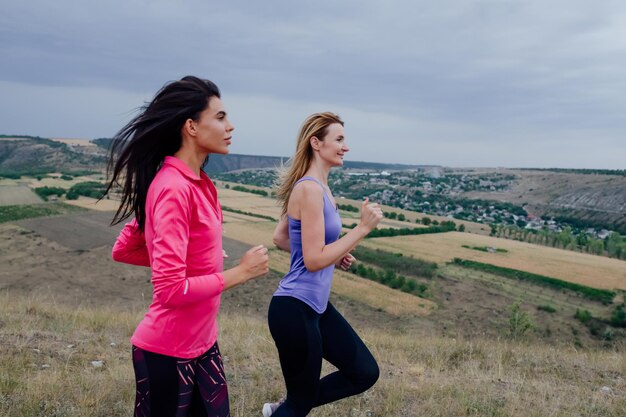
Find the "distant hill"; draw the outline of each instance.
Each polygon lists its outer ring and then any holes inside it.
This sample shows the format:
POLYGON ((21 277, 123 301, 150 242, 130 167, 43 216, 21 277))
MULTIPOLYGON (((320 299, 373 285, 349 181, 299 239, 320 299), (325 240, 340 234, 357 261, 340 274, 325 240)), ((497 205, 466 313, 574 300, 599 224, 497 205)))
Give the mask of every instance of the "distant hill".
MULTIPOLYGON (((562 170, 499 169, 492 171, 504 174, 513 174, 516 178, 509 189, 503 191, 483 192, 464 192, 463 197, 471 199, 488 199, 524 205, 529 213, 539 216, 554 217, 560 221, 576 225, 578 219, 589 226, 593 225, 599 228, 606 227, 626 235, 626 178, 620 171, 608 172, 594 172, 590 170, 562 170)), ((487 169, 480 169, 481 174, 490 171, 487 169)))
MULTIPOLYGON (((503 191, 463 193, 464 198, 503 201, 525 206, 529 212, 536 215, 555 216, 572 223, 577 219, 600 226, 610 224, 623 233, 626 229, 626 179, 623 170, 580 170, 558 169, 543 170, 531 169, 446 169, 445 172, 473 174, 494 171, 513 174, 516 178, 510 189, 503 191)), ((91 140, 51 139, 20 135, 0 135, 0 176, 36 175, 54 172, 105 171, 107 154, 111 139, 103 138, 91 140)), ((205 170, 210 174, 249 169, 271 169, 287 162, 288 157, 229 154, 225 155, 211 155, 205 170)), ((356 161, 346 161, 344 167, 352 169, 387 171, 421 169, 437 174, 444 173, 443 167, 434 165, 418 165, 392 164, 356 161)))
POLYGON ((0 175, 33 175, 59 171, 63 172, 84 171, 100 171, 104 169, 106 161, 106 151, 92 144, 88 141, 84 141, 84 145, 73 143, 65 143, 61 141, 38 137, 28 136, 4 136, 0 137, 0 175))
MULTIPOLYGON (((225 155, 211 155, 205 171, 209 173, 217 173, 247 169, 277 168, 288 161, 288 157, 270 156, 261 156, 237 154, 229 154, 225 155)), ((391 164, 385 163, 381 163, 357 161, 344 161, 344 167, 354 169, 385 170, 404 170, 424 168, 438 166, 424 165, 391 164)))
MULTIPOLYGON (((106 163, 108 150, 111 142, 111 138, 99 138, 89 141, 65 140, 67 141, 30 136, 12 135, 0 135, 0 175, 7 174, 40 174, 57 171, 88 170, 104 170, 106 163)), ((209 161, 204 170, 209 173, 219 173, 247 169, 255 169, 276 168, 287 162, 288 157, 234 154, 222 155, 215 154, 210 156, 209 161)), ((425 168, 443 169, 442 167, 431 165, 418 165, 396 164, 356 161, 346 161, 344 167, 354 169, 381 170, 403 170, 425 168)))

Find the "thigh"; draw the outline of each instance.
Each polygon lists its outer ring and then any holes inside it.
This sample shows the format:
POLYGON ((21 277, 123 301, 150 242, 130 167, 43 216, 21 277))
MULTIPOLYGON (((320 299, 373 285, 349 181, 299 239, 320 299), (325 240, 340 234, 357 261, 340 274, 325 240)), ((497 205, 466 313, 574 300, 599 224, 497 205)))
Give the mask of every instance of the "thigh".
POLYGON ((217 341, 209 350, 197 359, 196 368, 196 388, 194 392, 192 406, 189 416, 196 417, 201 417, 205 416, 216 417, 227 417, 230 415, 229 410, 229 401, 228 390, 222 358, 217 341))
POLYGON ((272 298, 268 315, 268 319, 271 333, 279 353, 279 357, 288 392, 288 397, 299 397, 302 402, 311 402, 315 400, 319 383, 322 359, 322 353, 321 336, 319 330, 319 315, 303 302, 292 297, 281 297, 272 298))
POLYGON ((329 301, 326 311, 321 315, 319 327, 322 339, 323 357, 329 362, 343 372, 348 373, 359 373, 362 367, 367 367, 376 363, 371 353, 362 340, 341 314, 340 314, 329 301))
POLYGON ((177 358, 156 354, 133 346, 132 354, 137 386, 134 415, 138 417, 168 417, 175 416, 179 405, 179 379, 177 367, 177 358))

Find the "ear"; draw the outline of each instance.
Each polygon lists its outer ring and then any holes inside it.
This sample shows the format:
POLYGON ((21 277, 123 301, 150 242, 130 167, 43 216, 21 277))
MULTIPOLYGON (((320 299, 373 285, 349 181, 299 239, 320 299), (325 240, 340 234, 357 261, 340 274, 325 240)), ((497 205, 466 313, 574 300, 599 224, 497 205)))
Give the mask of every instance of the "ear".
POLYGON ((187 119, 184 123, 182 129, 183 133, 190 136, 195 136, 197 132, 196 127, 196 122, 195 122, 191 119, 187 119))
POLYGON ((312 136, 310 139, 310 144, 314 151, 319 151, 320 147, 320 143, 319 139, 315 136, 312 136))

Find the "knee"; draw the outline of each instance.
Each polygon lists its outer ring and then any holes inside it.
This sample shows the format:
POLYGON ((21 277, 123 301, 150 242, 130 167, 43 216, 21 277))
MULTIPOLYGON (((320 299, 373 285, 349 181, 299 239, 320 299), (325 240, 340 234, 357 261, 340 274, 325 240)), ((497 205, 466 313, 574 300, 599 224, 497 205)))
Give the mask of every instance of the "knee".
POLYGON ((363 382, 365 386, 365 390, 370 388, 376 383, 379 378, 380 374, 380 370, 378 365, 376 361, 372 359, 372 361, 365 371, 363 375, 363 382))
POLYGON ((359 370, 357 377, 357 383, 360 388, 361 392, 365 391, 371 387, 376 383, 379 378, 380 372, 379 367, 376 361, 372 358, 371 360, 363 364, 359 370))

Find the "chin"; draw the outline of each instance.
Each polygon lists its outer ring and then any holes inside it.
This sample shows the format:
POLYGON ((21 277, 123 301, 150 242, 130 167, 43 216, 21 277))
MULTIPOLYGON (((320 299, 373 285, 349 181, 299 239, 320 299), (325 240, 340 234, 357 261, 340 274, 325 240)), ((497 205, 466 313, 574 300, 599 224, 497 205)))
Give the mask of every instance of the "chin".
POLYGON ((216 150, 213 152, 212 153, 216 154, 220 154, 224 155, 229 153, 230 152, 229 148, 223 148, 225 149, 220 149, 216 150))

